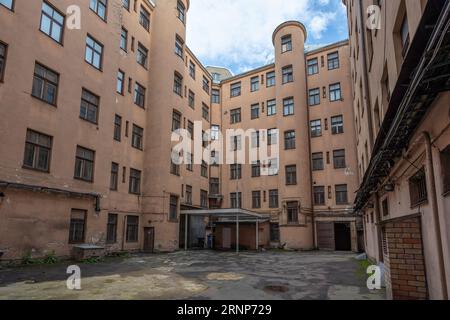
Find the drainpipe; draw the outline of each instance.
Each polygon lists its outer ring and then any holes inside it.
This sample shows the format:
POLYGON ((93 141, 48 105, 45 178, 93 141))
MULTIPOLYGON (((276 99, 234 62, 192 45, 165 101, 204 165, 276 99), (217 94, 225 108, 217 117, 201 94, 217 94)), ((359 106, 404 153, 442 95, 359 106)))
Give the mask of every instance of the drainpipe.
POLYGON ((434 169, 433 160, 432 149, 432 145, 430 135, 428 132, 422 132, 425 141, 426 155, 426 160, 428 169, 427 172, 427 177, 431 187, 430 194, 431 192, 430 200, 430 204, 432 209, 435 231, 437 248, 438 250, 438 259, 440 275, 440 280, 442 288, 443 299, 448 301, 448 291, 445 270, 443 247, 442 242, 442 238, 440 226, 440 219, 438 210, 437 197, 436 185, 434 169))

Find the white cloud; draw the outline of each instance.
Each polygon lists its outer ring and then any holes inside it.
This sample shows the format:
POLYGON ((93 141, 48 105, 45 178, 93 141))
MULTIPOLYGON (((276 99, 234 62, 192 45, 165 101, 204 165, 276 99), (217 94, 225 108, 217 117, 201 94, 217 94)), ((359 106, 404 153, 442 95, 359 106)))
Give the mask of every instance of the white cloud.
POLYGON ((271 36, 276 27, 283 22, 289 20, 299 20, 305 24, 309 32, 309 36, 313 41, 321 39, 323 33, 336 17, 336 13, 327 11, 330 2, 339 0, 284 0, 280 1, 268 0, 191 0, 191 7, 188 13, 188 37, 187 42, 189 46, 202 60, 218 62, 223 65, 232 65, 237 72, 268 63, 273 60, 274 56, 271 36))

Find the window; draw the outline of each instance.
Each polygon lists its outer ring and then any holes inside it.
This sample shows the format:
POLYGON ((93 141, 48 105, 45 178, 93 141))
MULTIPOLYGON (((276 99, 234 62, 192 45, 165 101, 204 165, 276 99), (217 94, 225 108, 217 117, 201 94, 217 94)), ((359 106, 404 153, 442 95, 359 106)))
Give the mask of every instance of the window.
POLYGON ((219 178, 210 178, 210 193, 213 195, 219 195, 220 193, 220 182, 219 178))
POLYGON ((186 13, 186 9, 184 5, 181 1, 178 1, 177 4, 177 14, 179 19, 184 23, 185 23, 186 13))
POLYGON ((143 150, 143 135, 144 131, 143 128, 133 124, 132 139, 132 147, 137 148, 135 149, 143 150))
POLYGON ((175 54, 181 58, 183 58, 184 52, 184 42, 177 34, 175 42, 175 54))
POLYGON ((47 35, 57 42, 62 43, 63 32, 64 28, 64 16, 57 11, 55 9, 45 2, 43 2, 42 7, 41 15, 40 30, 47 35))
POLYGON ((230 167, 230 171, 231 175, 230 179, 233 180, 237 180, 241 179, 242 175, 242 168, 241 164, 231 164, 230 167))
POLYGON ((448 146, 442 152, 441 150, 440 156, 442 169, 443 185, 443 193, 446 194, 450 192, 450 145, 448 146))
POLYGON ((278 129, 268 129, 267 132, 267 139, 268 145, 277 145, 278 143, 278 129))
POLYGON ((259 90, 259 76, 255 76, 257 77, 252 77, 251 80, 251 92, 255 92, 259 90))
POLYGON ((107 229, 106 243, 111 244, 116 243, 117 241, 117 231, 118 219, 118 215, 116 214, 108 214, 107 229))
POLYGON ((274 99, 272 100, 267 101, 267 114, 268 116, 272 116, 276 115, 276 100, 274 99))
POLYGON ((220 91, 217 89, 213 89, 212 92, 212 103, 219 104, 220 102, 220 91))
POLYGON ((320 103, 320 88, 315 88, 317 89, 310 89, 309 92, 309 106, 313 106, 321 104, 320 103))
POLYGON ((292 65, 288 66, 287 66, 282 69, 282 83, 284 84, 288 83, 293 82, 293 69, 292 65))
POLYGON ((90 9, 96 13, 101 19, 106 20, 107 2, 107 0, 90 0, 90 9))
POLYGON ((336 198, 336 204, 339 205, 347 205, 348 203, 347 185, 337 185, 335 186, 336 198))
POLYGON ((287 213, 288 223, 293 224, 297 224, 299 221, 298 217, 298 213, 299 203, 295 201, 291 202, 287 202, 287 213))
POLYGON ((274 71, 270 72, 269 71, 266 75, 266 86, 269 87, 275 86, 275 78, 276 76, 274 71))
POLYGON ((141 191, 141 171, 134 169, 130 169, 129 189, 129 193, 132 194, 139 195, 141 191))
POLYGON ((211 140, 215 141, 219 140, 220 136, 220 126, 216 125, 212 125, 211 128, 211 140))
POLYGON ((186 162, 187 160, 186 166, 186 170, 187 170, 191 172, 193 172, 193 167, 194 157, 192 153, 187 152, 186 155, 186 162))
POLYGON ((189 69, 189 73, 191 77, 191 78, 195 80, 196 74, 196 65, 191 61, 190 60, 189 69))
POLYGON ((150 13, 141 6, 140 13, 139 23, 148 31, 149 31, 150 27, 150 13))
POLYGON ((320 137, 322 134, 321 120, 314 120, 310 122, 311 128, 311 137, 320 137))
POLYGON ((313 153, 312 156, 312 161, 313 171, 319 171, 324 170, 324 164, 323 153, 321 152, 319 153, 313 153))
POLYGON ((210 120, 209 107, 205 104, 203 102, 202 107, 202 115, 203 119, 204 119, 209 122, 210 120))
POLYGON ((119 70, 117 74, 117 87, 116 89, 117 93, 121 94, 122 96, 124 93, 124 87, 125 77, 125 73, 120 70, 119 70))
POLYGON ((286 116, 294 115, 294 98, 292 97, 290 97, 283 100, 283 115, 286 116))
POLYGON ((86 39, 85 61, 95 68, 99 70, 101 70, 102 66, 103 45, 95 40, 95 39, 88 35, 86 39))
POLYGON ((140 43, 138 43, 137 58, 137 60, 138 64, 139 64, 145 68, 147 68, 148 58, 148 49, 140 43))
POLYGON ((117 191, 118 189, 118 182, 119 166, 118 164, 113 162, 111 166, 110 186, 110 190, 113 191, 117 191))
POLYGON ((208 208, 208 192, 204 190, 201 190, 200 193, 200 204, 202 208, 208 208))
POLYGON ((182 83, 183 79, 181 75, 179 73, 175 73, 174 76, 174 86, 173 91, 180 96, 182 96, 182 83))
POLYGON ((231 84, 230 89, 230 97, 236 97, 241 95, 241 82, 239 82, 237 83, 231 84))
POLYGON ((296 135, 295 131, 288 131, 284 133, 285 149, 286 150, 291 150, 296 149, 296 135))
POLYGON ((83 243, 85 238, 85 228, 87 212, 83 210, 80 210, 72 209, 71 214, 70 220, 69 239, 69 244, 72 244, 83 243))
POLYGON ((76 156, 75 167, 75 171, 74 178, 82 180, 89 182, 93 182, 94 164, 95 152, 91 150, 78 146, 77 145, 76 156))
POLYGON ((209 94, 210 90, 210 85, 209 87, 210 83, 209 81, 204 75, 203 77, 203 89, 205 92, 209 94))
POLYGON ((313 188, 314 198, 314 205, 325 205, 325 187, 321 186, 316 186, 313 188))
POLYGON ((268 169, 268 175, 270 176, 274 176, 278 175, 279 170, 278 159, 276 158, 269 160, 268 169))
POLYGON ((382 213, 384 217, 389 216, 389 205, 388 200, 387 198, 382 201, 382 213))
POLYGON ((269 208, 279 208, 278 190, 269 190, 269 208))
POLYGON ((204 161, 202 161, 201 168, 201 176, 205 178, 208 178, 208 166, 206 162, 204 161))
POLYGON ((7 45, 1 42, 0 43, 0 82, 2 82, 4 78, 6 63, 7 45))
POLYGON ((259 118, 260 116, 260 109, 259 104, 255 104, 251 106, 251 120, 254 120, 259 118))
POLYGON ((13 9, 14 0, 0 0, 0 5, 2 5, 11 10, 13 9))
POLYGON ((333 158, 334 168, 337 169, 346 168, 345 151, 346 150, 337 150, 333 151, 333 158))
POLYGON ((404 57, 406 54, 409 47, 410 41, 409 31, 408 20, 406 13, 402 23, 400 32, 402 47, 402 56, 404 57))
POLYGON ((285 170, 286 178, 286 185, 296 185, 297 183, 297 178, 296 165, 292 165, 290 166, 286 166, 285 170))
POLYGON ((100 98, 87 90, 83 89, 82 92, 81 102, 80 109, 80 118, 89 122, 96 124, 98 123, 98 114, 99 104, 100 98))
POLYGON ((236 192, 238 193, 230 193, 230 200, 231 208, 235 209, 238 208, 242 208, 242 193, 240 192, 236 192))
POLYGON ((178 217, 178 197, 173 195, 171 195, 170 198, 170 203, 169 220, 172 221, 177 221, 178 217))
POLYGON ((138 242, 139 222, 139 217, 137 216, 127 216, 126 221, 127 219, 126 232, 126 241, 129 243, 134 243, 138 242))
POLYGON ((122 26, 120 42, 120 47, 123 51, 127 52, 128 42, 128 31, 124 28, 122 26))
POLYGON ((51 152, 52 146, 52 137, 44 134, 39 133, 35 131, 27 129, 24 158, 24 167, 41 171, 48 172, 50 167, 51 152))
POLYGON ((181 128, 181 114, 178 112, 177 111, 173 111, 172 118, 172 132, 173 132, 181 128))
POLYGON ((137 82, 135 82, 134 99, 134 103, 138 106, 142 108, 145 108, 145 103, 146 89, 137 82))
POLYGON ((123 7, 127 10, 129 11, 130 9, 130 0, 122 0, 123 7))
POLYGON ((121 135, 122 119, 120 116, 116 115, 115 114, 114 127, 114 140, 121 142, 121 135))
POLYGON ((344 127, 343 120, 343 116, 334 116, 336 117, 332 117, 331 120, 332 134, 340 134, 344 133, 344 127))
POLYGON ((282 53, 289 52, 287 51, 292 51, 292 39, 291 35, 286 35, 281 38, 281 43, 282 53))
POLYGON ((212 74, 213 81, 216 83, 220 83, 221 81, 221 74, 214 72, 212 74))
MULTIPOLYGON (((173 175, 180 176, 180 165, 176 164, 172 159, 170 169, 170 173, 173 175)), ((173 153, 172 156, 174 156, 173 153)), ((175 155, 176 157, 176 154, 175 155)))
POLYGON ((341 91, 341 87, 339 82, 338 84, 336 84, 330 85, 329 89, 330 99, 331 102, 336 101, 342 100, 341 91))
POLYGON ((193 109, 195 109, 195 93, 190 90, 189 89, 188 100, 189 107, 191 107, 193 109))
POLYGON ((239 108, 237 109, 231 110, 230 115, 230 120, 231 124, 241 123, 241 108, 239 108))
POLYGON ((253 191, 252 194, 252 207, 253 209, 257 209, 261 208, 261 191, 253 191))
POLYGON ((254 131, 252 132, 251 133, 251 148, 255 149, 260 147, 260 132, 258 131, 254 131))
POLYGON ((257 161, 252 163, 252 178, 259 177, 261 176, 261 165, 260 161, 257 161))
POLYGON ((426 178, 425 173, 425 169, 423 168, 420 170, 409 179, 409 187, 410 195, 411 207, 415 207, 427 201, 428 197, 427 192, 426 178))
POLYGON ((58 89, 59 75, 53 71, 41 65, 36 63, 33 82, 32 95, 37 98, 52 105, 56 105, 57 93, 58 89))
POLYGON ((339 54, 338 52, 334 52, 329 54, 328 55, 328 70, 331 70, 338 69, 340 65, 339 60, 339 54))
POLYGON ((315 58, 307 61, 308 73, 308 75, 312 75, 317 74, 319 73, 319 69, 318 60, 319 59, 315 58))
POLYGON ((185 199, 185 203, 189 205, 192 205, 193 202, 192 198, 193 200, 192 193, 192 186, 188 185, 186 185, 185 199))

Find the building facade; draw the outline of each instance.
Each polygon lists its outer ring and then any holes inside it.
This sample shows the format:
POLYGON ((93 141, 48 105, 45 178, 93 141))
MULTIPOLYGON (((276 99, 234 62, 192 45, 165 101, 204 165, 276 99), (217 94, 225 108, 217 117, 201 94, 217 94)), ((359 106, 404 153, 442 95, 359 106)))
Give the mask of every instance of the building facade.
MULTIPOLYGON (((42 256, 54 252, 59 256, 69 256, 74 246, 86 244, 104 247, 108 252, 133 251, 173 251, 184 247, 185 209, 243 208, 268 215, 269 221, 261 226, 260 245, 303 250, 318 248, 358 251, 358 218, 352 211, 358 176, 351 93, 351 79, 348 42, 342 42, 305 53, 306 29, 300 22, 289 21, 282 24, 273 33, 275 63, 235 76, 224 68, 205 68, 185 44, 189 1, 103 0, 77 3, 73 8, 73 1, 34 1, 26 5, 23 1, 0 0, 0 66, 0 247, 1 260, 19 259, 25 255, 42 256), (172 133, 182 128, 192 134, 193 142, 203 144, 201 132, 210 130, 210 138, 229 129, 255 129, 270 133, 246 137, 232 136, 237 149, 259 148, 260 144, 279 145, 280 159, 269 164, 270 175, 261 175, 267 164, 257 163, 238 164, 198 162, 177 164, 174 160, 172 133)), ((254 228, 243 228, 243 239, 254 237, 254 228)), ((219 160, 231 145, 213 154, 219 160)), ((192 151, 181 156, 191 159, 200 156, 192 151)), ((194 225, 207 225, 207 219, 199 219, 194 225)))
POLYGON ((450 263, 449 168, 449 149, 450 139, 448 33, 449 1, 396 0, 392 1, 364 1, 343 1, 347 7, 350 38, 350 58, 353 95, 353 105, 356 127, 356 144, 360 187, 356 199, 355 208, 363 217, 364 223, 366 252, 371 259, 384 264, 386 271, 386 283, 389 297, 396 299, 448 299, 450 263))

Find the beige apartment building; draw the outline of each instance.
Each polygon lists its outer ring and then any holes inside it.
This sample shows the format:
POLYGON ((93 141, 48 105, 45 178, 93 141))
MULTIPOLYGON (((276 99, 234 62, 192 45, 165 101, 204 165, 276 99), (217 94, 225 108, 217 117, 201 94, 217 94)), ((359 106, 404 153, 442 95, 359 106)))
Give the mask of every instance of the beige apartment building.
MULTIPOLYGON (((38 257, 54 252, 59 256, 70 256, 74 247, 102 249, 110 253, 125 251, 159 252, 206 246, 208 233, 215 236, 214 249, 229 249, 236 247, 234 221, 214 218, 212 212, 247 212, 260 216, 256 229, 254 220, 241 220, 239 244, 244 248, 277 247, 292 249, 361 250, 362 224, 353 211, 354 196, 358 186, 358 174, 350 64, 350 45, 345 41, 305 53, 306 29, 300 22, 290 21, 281 24, 273 33, 275 63, 238 75, 233 75, 226 68, 204 67, 186 45, 186 24, 189 1, 108 0, 84 1, 65 1, 39 0, 28 2, 9 0, 0 0, 0 215, 0 260, 19 259, 27 255, 38 257), (172 150, 177 141, 171 141, 173 131, 184 129, 191 133, 194 143, 207 144, 195 130, 198 124, 213 139, 229 129, 260 130, 262 135, 233 136, 231 147, 247 151, 265 144, 280 148, 280 158, 269 163, 227 164, 206 162, 174 164, 172 150), (76 29, 78 9, 81 16, 81 25, 76 29), (261 175, 266 168, 270 175, 261 175), (190 215, 194 210, 202 214, 190 215)), ((225 140, 224 149, 215 152, 214 158, 221 158, 230 147, 225 140)), ((183 158, 198 157, 193 151, 180 154, 183 158)))
POLYGON ((350 37, 350 57, 358 164, 359 187, 354 208, 363 216, 364 223, 366 252, 372 260, 385 264, 387 293, 392 299, 448 299, 448 290, 450 283, 450 200, 449 196, 450 154, 450 122, 449 5, 448 1, 417 0, 363 1, 343 1, 347 7, 350 37))

